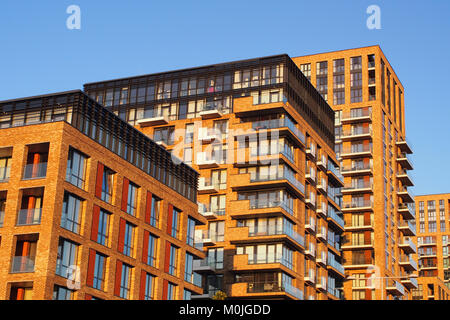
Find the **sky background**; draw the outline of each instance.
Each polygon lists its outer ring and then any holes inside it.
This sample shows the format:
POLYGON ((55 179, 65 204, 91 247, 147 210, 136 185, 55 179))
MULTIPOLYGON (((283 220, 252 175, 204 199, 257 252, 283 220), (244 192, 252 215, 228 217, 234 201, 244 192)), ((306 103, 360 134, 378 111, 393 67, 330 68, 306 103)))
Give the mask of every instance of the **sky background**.
POLYGON ((42 0, 38 1, 1 0, 0 8, 0 100, 9 99, 82 88, 83 83, 198 66, 283 53, 296 56, 379 44, 405 87, 405 109, 407 137, 414 150, 413 160, 415 169, 412 174, 416 185, 413 190, 414 195, 450 192, 450 170, 444 165, 450 157, 450 104, 448 100, 450 64, 450 0, 415 1, 347 0, 294 1, 238 0, 217 1, 213 0, 156 1, 142 0, 125 1, 83 0, 42 0), (81 7, 81 30, 70 30, 66 28, 67 7, 73 4, 81 7), (377 4, 381 10, 381 30, 369 30, 366 25, 368 5, 377 4))

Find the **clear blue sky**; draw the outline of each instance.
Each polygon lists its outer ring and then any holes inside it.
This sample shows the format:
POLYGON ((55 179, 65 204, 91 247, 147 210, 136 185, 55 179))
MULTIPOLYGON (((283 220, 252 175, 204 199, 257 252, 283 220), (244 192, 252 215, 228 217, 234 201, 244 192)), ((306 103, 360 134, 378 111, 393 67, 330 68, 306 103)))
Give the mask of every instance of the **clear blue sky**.
POLYGON ((347 0, 285 1, 248 0, 206 1, 202 0, 166 1, 135 0, 131 1, 77 0, 39 1, 1 0, 0 8, 0 100, 81 88, 83 83, 249 58, 282 53, 294 56, 379 44, 405 87, 407 135, 414 148, 414 162, 415 194, 450 192, 450 170, 444 165, 450 157, 450 107, 448 98, 450 65, 450 0, 415 1, 347 0), (369 30, 366 26, 366 8, 373 3, 381 7, 381 30, 369 30), (73 4, 81 6, 81 30, 66 29, 67 7, 73 4))

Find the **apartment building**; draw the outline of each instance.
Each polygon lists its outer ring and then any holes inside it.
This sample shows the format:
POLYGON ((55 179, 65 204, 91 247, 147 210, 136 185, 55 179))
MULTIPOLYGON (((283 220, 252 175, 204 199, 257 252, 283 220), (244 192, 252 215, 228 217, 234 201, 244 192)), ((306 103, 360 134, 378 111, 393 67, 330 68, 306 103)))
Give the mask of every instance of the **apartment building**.
POLYGON ((341 209, 340 189, 343 183, 335 153, 334 112, 287 54, 267 57, 86 84, 83 89, 90 97, 198 171, 200 175, 198 190, 199 213, 208 220, 207 225, 197 227, 196 238, 203 243, 206 259, 194 261, 194 270, 203 275, 203 293, 195 299, 210 299, 220 290, 235 299, 341 299, 344 274, 340 246, 344 225, 341 209))
POLYGON ((450 287, 450 276, 449 253, 448 248, 450 244, 450 232, 449 228, 450 210, 450 193, 444 194, 421 195, 415 197, 417 224, 417 242, 418 250, 415 256, 418 262, 419 270, 419 287, 417 290, 417 296, 423 296, 425 300, 429 299, 444 300, 445 294, 431 294, 441 291, 442 283, 448 291, 450 287))
POLYGON ((0 300, 137 299, 188 299, 191 295, 203 293, 199 275, 193 271, 193 262, 206 256, 194 241, 194 226, 206 224, 206 218, 197 213, 197 189, 198 173, 190 167, 173 159, 170 153, 80 91, 66 92, 0 102, 0 257, 0 300))
POLYGON ((416 232, 414 203, 413 196, 408 188, 413 185, 410 172, 413 168, 409 155, 413 152, 405 136, 405 120, 404 89, 394 70, 379 46, 367 47, 296 57, 293 60, 336 113, 335 123, 336 151, 345 185, 342 189, 343 202, 342 207, 345 223, 345 231, 342 245, 344 265, 348 280, 344 282, 345 299, 361 300, 382 299, 411 299, 411 289, 416 289, 418 285, 415 276, 418 268, 417 261, 413 256, 417 249, 414 239, 416 232))

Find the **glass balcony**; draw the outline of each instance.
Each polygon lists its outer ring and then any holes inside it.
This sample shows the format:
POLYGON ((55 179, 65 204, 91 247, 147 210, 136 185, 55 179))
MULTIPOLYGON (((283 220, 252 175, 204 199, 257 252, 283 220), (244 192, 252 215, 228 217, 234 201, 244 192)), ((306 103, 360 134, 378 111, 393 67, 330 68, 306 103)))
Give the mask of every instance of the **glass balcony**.
POLYGON ((372 129, 368 127, 364 127, 364 128, 353 129, 347 130, 343 130, 343 131, 340 138, 344 141, 356 139, 367 138, 371 138, 372 133, 372 129))
POLYGON ((12 260, 11 273, 25 273, 34 272, 35 263, 35 259, 34 257, 20 256, 14 256, 12 260))
POLYGON ((411 146, 412 148, 412 146, 408 140, 409 139, 402 139, 404 140, 397 141, 396 144, 402 152, 410 154, 414 153, 413 152, 411 146))
POLYGON ((417 271, 418 269, 417 262, 410 256, 405 255, 401 255, 399 260, 399 264, 409 271, 417 271))
POLYGON ((306 141, 305 135, 301 132, 289 118, 284 118, 282 119, 277 119, 258 121, 252 123, 252 127, 254 130, 269 129, 279 129, 285 127, 286 127, 291 130, 298 139, 305 145, 306 141))
POLYGON ((372 111, 369 109, 354 109, 349 112, 345 112, 343 113, 341 122, 344 124, 345 123, 367 122, 369 122, 372 120, 372 111))
POLYGON ((399 247, 404 250, 404 252, 408 254, 415 253, 417 252, 417 250, 416 246, 412 240, 412 239, 408 237, 404 237, 399 244, 399 247))
POLYGON ((277 281, 271 281, 267 282, 248 282, 247 287, 247 293, 256 293, 285 292, 291 295, 300 300, 303 300, 303 293, 301 290, 286 282, 281 283, 277 281))
POLYGON ((386 290, 389 291, 395 295, 403 295, 405 294, 405 290, 403 285, 398 281, 394 280, 386 287, 386 290))
POLYGON ((217 103, 211 102, 207 102, 204 106, 202 110, 199 114, 202 118, 203 119, 209 119, 218 118, 222 116, 222 107, 217 103))
POLYGON ((250 204, 250 209, 256 209, 273 208, 280 207, 292 215, 294 214, 293 209, 289 204, 282 201, 263 201, 255 200, 257 201, 252 201, 250 204))
POLYGON ((343 189, 342 187, 342 193, 358 193, 373 192, 373 184, 369 181, 356 181, 358 182, 353 181, 352 183, 346 183, 344 187, 343 189))
POLYGON ((225 215, 226 209, 212 208, 208 205, 199 203, 198 206, 198 212, 202 215, 208 219, 214 219, 218 217, 216 216, 221 216, 225 215))
POLYGON ((304 248, 304 237, 299 234, 292 229, 283 224, 283 227, 280 229, 276 229, 275 226, 269 226, 268 228, 260 229, 256 227, 252 230, 248 232, 248 236, 250 237, 269 236, 281 235, 285 235, 293 239, 297 245, 302 246, 300 247, 304 248))
POLYGON ((404 186, 414 186, 414 182, 413 181, 411 172, 408 173, 406 170, 402 169, 402 170, 397 171, 397 179, 401 181, 404 186))
POLYGON ((400 186, 397 191, 397 195, 406 203, 413 203, 414 201, 414 195, 410 190, 403 186, 400 186))
POLYGON ((407 220, 404 220, 399 222, 398 229, 403 232, 404 235, 409 236, 415 236, 416 234, 416 224, 411 221, 407 220))
POLYGON ((341 153, 341 157, 343 158, 362 157, 372 157, 372 155, 373 149, 371 145, 355 145, 351 147, 344 147, 341 153))
POLYGON ((25 165, 23 179, 35 179, 44 178, 46 177, 47 167, 47 163, 45 162, 46 163, 30 164, 25 165))
POLYGON ((369 163, 362 163, 360 164, 347 166, 343 166, 341 171, 343 176, 359 175, 372 174, 373 172, 373 168, 371 164, 369 163))
POLYGON ((345 274, 345 270, 343 266, 338 262, 329 256, 328 261, 328 265, 330 266, 341 273, 341 274, 345 274))
POLYGON ((398 208, 398 212, 402 215, 404 219, 409 220, 415 219, 415 207, 414 203, 399 203, 398 208))
POLYGON ((17 222, 17 226, 36 225, 40 224, 41 220, 41 216, 42 210, 41 208, 37 209, 25 209, 19 210, 19 212, 17 222))
POLYGON ((345 225, 344 219, 340 217, 335 209, 331 206, 329 208, 328 214, 328 218, 335 222, 335 223, 343 229, 344 229, 345 225))
POLYGON ((397 157, 397 161, 402 167, 403 168, 407 170, 413 170, 413 163, 409 155, 405 153, 398 153, 397 157))
POLYGON ((328 293, 337 298, 339 299, 337 300, 342 300, 344 299, 344 295, 343 294, 342 289, 336 288, 330 288, 329 286, 328 291, 328 293))
POLYGON ((151 126, 164 125, 169 123, 169 116, 168 114, 164 114, 161 112, 156 112, 151 115, 147 115, 145 118, 137 120, 136 123, 142 127, 151 126))
POLYGON ((199 178, 198 193, 201 194, 206 194, 213 193, 217 193, 219 189, 219 187, 218 185, 213 183, 211 179, 206 179, 205 177, 201 177, 199 178))
POLYGON ((368 210, 372 210, 373 206, 373 201, 369 200, 357 200, 359 201, 345 202, 342 208, 343 211, 349 211, 368 210))
POLYGON ((341 185, 343 185, 344 178, 340 172, 340 170, 339 166, 335 166, 332 162, 328 162, 328 171, 329 171, 337 178, 341 185))
POLYGON ((305 191, 305 186, 295 177, 295 173, 293 171, 289 170, 284 167, 283 170, 279 171, 275 174, 270 175, 266 175, 258 174, 250 179, 251 184, 252 183, 257 182, 265 182, 270 181, 285 180, 289 181, 295 187, 304 195, 305 191))

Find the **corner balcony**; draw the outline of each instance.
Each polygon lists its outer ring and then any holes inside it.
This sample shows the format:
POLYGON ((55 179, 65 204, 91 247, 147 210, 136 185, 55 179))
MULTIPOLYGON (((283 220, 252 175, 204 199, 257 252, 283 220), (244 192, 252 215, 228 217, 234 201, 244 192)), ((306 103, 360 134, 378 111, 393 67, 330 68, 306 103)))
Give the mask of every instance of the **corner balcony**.
POLYGON ((252 178, 250 174, 238 174, 230 175, 229 184, 233 190, 239 191, 256 189, 258 190, 272 188, 282 188, 286 187, 291 191, 298 197, 303 198, 305 197, 305 186, 296 178, 294 174, 289 171, 285 169, 283 170, 271 175, 262 175, 258 174, 252 178))
POLYGON ((410 277, 411 278, 401 279, 401 283, 407 288, 411 290, 412 289, 417 289, 418 287, 418 282, 416 278, 410 277))
POLYGON ((372 139, 372 129, 368 127, 360 129, 343 130, 342 135, 340 137, 342 141, 349 141, 361 139, 372 139))
POLYGON ((366 164, 357 165, 343 166, 341 170, 342 175, 345 177, 350 176, 354 176, 373 175, 373 168, 371 164, 369 163, 364 163, 366 164))
POLYGON ((205 152, 201 152, 197 154, 197 160, 196 165, 201 169, 215 168, 219 167, 219 162, 217 159, 213 158, 209 155, 208 156, 205 152))
POLYGON ((233 227, 227 235, 227 240, 234 244, 238 245, 247 244, 264 244, 276 242, 284 242, 289 244, 294 247, 298 250, 303 250, 305 245, 304 242, 304 237, 300 235, 296 232, 288 229, 284 227, 281 229, 269 228, 261 230, 257 230, 257 229, 250 231, 249 227, 233 227))
POLYGON ((316 221, 314 217, 309 217, 306 219, 305 226, 305 230, 309 231, 310 232, 315 232, 316 230, 316 221))
POLYGON ((399 265, 402 266, 405 270, 410 271, 417 271, 418 269, 417 262, 410 256, 405 255, 401 255, 399 261, 399 265))
POLYGON ((400 242, 398 246, 407 254, 409 254, 416 253, 417 251, 416 245, 413 242, 411 238, 404 237, 402 241, 400 242))
POLYGON ((204 120, 209 119, 213 119, 222 117, 222 112, 220 107, 219 106, 212 103, 211 104, 207 104, 199 114, 202 119, 204 120))
POLYGON ((344 124, 360 123, 365 122, 372 122, 372 112, 368 110, 362 110, 359 112, 344 112, 342 116, 341 123, 344 124))
POLYGON ((360 158, 365 157, 373 157, 373 150, 372 146, 368 145, 360 145, 362 146, 348 148, 350 147, 343 148, 343 149, 340 155, 342 159, 360 158))
POLYGON ((401 183, 405 186, 414 186, 414 183, 411 176, 411 173, 408 174, 406 170, 399 170, 396 175, 397 179, 401 181, 401 183))
POLYGON ((415 220, 415 209, 413 204, 399 203, 398 209, 397 209, 399 214, 400 213, 405 220, 415 220))
POLYGON ((285 202, 280 200, 270 201, 269 200, 263 201, 254 201, 250 202, 250 200, 233 200, 229 202, 228 210, 228 214, 234 219, 244 219, 259 218, 279 216, 284 217, 291 219, 294 214, 293 208, 289 206, 289 204, 285 202))
POLYGON ((404 221, 400 221, 398 225, 398 229, 406 236, 415 236, 416 234, 416 224, 408 220, 402 220, 404 221))
POLYGON ((234 283, 230 285, 231 296, 236 298, 259 299, 280 299, 303 300, 303 291, 286 282, 280 283, 277 281, 272 281, 270 282, 246 282, 234 283))
POLYGON ((387 291, 394 295, 401 296, 405 295, 405 291, 404 286, 398 281, 394 280, 386 287, 386 291, 387 291))
POLYGON ((316 161, 317 152, 317 148, 315 144, 311 143, 306 147, 305 151, 306 157, 313 161, 316 161))
POLYGON ((373 193, 373 184, 368 181, 363 181, 365 182, 354 182, 345 184, 345 186, 341 189, 342 194, 352 194, 369 193, 373 193))
POLYGON ((310 192, 305 199, 305 203, 311 208, 315 209, 316 203, 316 194, 314 192, 310 192))
POLYGON ((408 154, 412 154, 413 152, 411 147, 407 140, 406 139, 404 140, 398 141, 396 142, 396 146, 398 146, 401 151, 402 152, 408 154))
POLYGON ((233 256, 233 264, 232 271, 237 272, 246 272, 254 271, 252 272, 273 271, 281 271, 289 275, 294 278, 296 277, 296 272, 292 270, 292 266, 282 257, 273 257, 263 260, 258 261, 256 255, 254 257, 250 258, 248 254, 237 254, 233 256))
POLYGON ((413 164, 409 156, 405 153, 399 153, 397 156, 397 161, 403 169, 409 170, 413 170, 413 164))
POLYGON ((397 195, 402 199, 404 203, 414 203, 414 196, 410 190, 409 190, 405 187, 399 187, 399 189, 397 191, 397 195))
POLYGON ((143 119, 140 119, 135 122, 142 127, 156 126, 161 125, 165 125, 169 123, 169 119, 168 115, 155 115, 155 116, 143 119))
POLYGON ((211 179, 207 179, 204 177, 200 177, 199 179, 198 194, 206 194, 217 193, 219 189, 217 185, 212 183, 211 179))
POLYGON ((305 179, 309 182, 315 184, 316 182, 316 171, 313 167, 309 167, 305 174, 305 179))
POLYGON ((349 212, 368 211, 373 211, 373 201, 369 200, 365 200, 361 201, 357 201, 349 202, 344 203, 343 207, 341 208, 342 212, 349 212))

